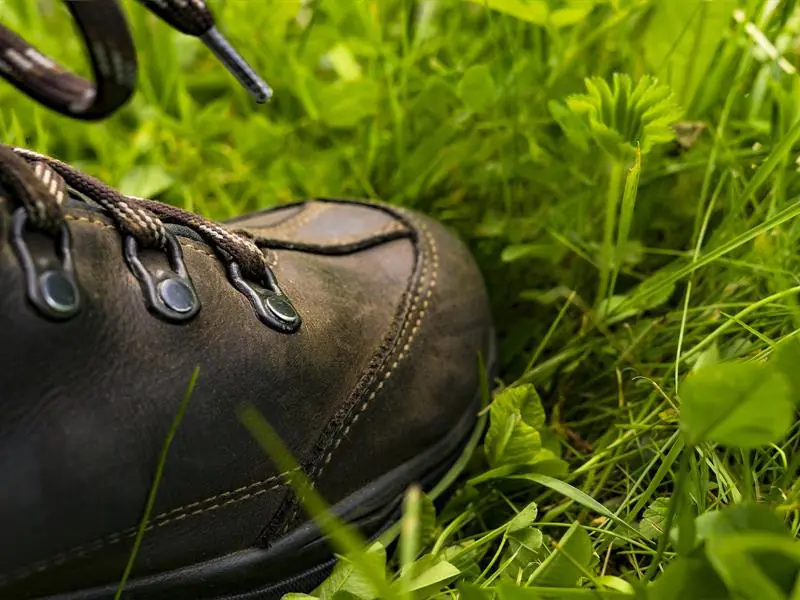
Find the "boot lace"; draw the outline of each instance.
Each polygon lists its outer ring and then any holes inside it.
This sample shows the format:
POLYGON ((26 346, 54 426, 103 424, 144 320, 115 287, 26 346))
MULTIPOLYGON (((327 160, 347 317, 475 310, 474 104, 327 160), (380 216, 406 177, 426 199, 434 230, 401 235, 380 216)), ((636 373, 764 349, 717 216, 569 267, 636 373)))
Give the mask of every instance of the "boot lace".
POLYGON ((165 223, 183 226, 198 234, 226 265, 231 284, 249 299, 259 319, 266 324, 282 332, 295 332, 300 325, 300 317, 280 288, 264 254, 244 231, 233 232, 214 222, 176 207, 147 199, 126 196, 100 181, 60 161, 28 150, 0 145, 0 213, 12 214, 12 242, 25 272, 29 298, 45 315, 59 319, 69 318, 77 314, 80 305, 77 278, 71 254, 71 239, 64 211, 67 186, 100 206, 124 237, 123 247, 126 261, 141 284, 151 311, 167 320, 180 322, 191 319, 200 309, 200 304, 183 261, 181 246, 165 223), (55 267, 52 261, 34 261, 23 234, 31 229, 56 237, 59 262, 55 267), (140 247, 165 251, 172 270, 148 271, 138 257, 140 247))
MULTIPOLYGON (((127 102, 135 90, 138 66, 133 40, 124 15, 115 0, 63 0, 76 23, 83 38, 91 64, 95 83, 67 71, 14 32, 0 25, 0 75, 26 94, 47 107, 73 118, 85 120, 98 120, 107 117, 127 102)), ((272 90, 255 72, 219 31, 204 0, 137 0, 172 27, 185 34, 197 37, 205 43, 213 53, 258 102, 266 102, 272 96, 272 90)))
MULTIPOLYGON (((164 319, 181 322, 193 318, 201 308, 183 259, 181 246, 165 223, 184 226, 200 236, 225 262, 232 285, 248 298, 260 320, 279 331, 294 332, 300 326, 300 317, 279 287, 266 258, 244 231, 232 232, 218 224, 178 208, 150 200, 126 196, 62 162, 27 150, 0 145, 0 226, 4 212, 12 211, 11 241, 24 270, 29 300, 45 315, 57 319, 69 319, 79 311, 80 295, 64 208, 67 186, 101 207, 124 237, 123 251, 129 267, 140 282, 150 310, 164 319), (58 261, 35 258, 24 234, 31 229, 55 236, 58 261), (169 260, 170 270, 148 270, 138 256, 141 247, 164 250, 169 260)), ((36 101, 71 118, 98 121, 119 109, 134 93, 137 63, 133 41, 123 14, 115 0, 64 0, 82 35, 92 66, 94 83, 65 70, 18 35, 0 24, 0 75, 36 101)), ((204 0, 138 0, 143 5, 180 32, 200 38, 259 103, 267 101, 273 92, 219 32, 204 0)))

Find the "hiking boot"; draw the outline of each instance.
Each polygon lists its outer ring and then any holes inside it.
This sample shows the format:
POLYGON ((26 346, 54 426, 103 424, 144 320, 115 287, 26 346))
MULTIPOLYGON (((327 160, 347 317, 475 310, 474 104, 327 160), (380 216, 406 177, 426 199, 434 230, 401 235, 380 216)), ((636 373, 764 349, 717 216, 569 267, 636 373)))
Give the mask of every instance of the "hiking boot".
POLYGON ((291 488, 236 413, 243 403, 258 409, 336 512, 372 537, 397 520, 402 495, 414 481, 429 490, 452 465, 475 430, 484 376, 478 364, 493 364, 493 335, 484 283, 466 248, 439 224, 415 212, 380 204, 330 199, 299 202, 239 217, 222 226, 166 204, 125 196, 58 161, 28 151, 0 146, 0 528, 0 598, 96 599, 113 597, 131 552, 165 442, 196 366, 200 372, 183 418, 175 434, 125 594, 125 598, 273 598, 289 591, 312 590, 333 566, 332 550, 307 517, 291 488))

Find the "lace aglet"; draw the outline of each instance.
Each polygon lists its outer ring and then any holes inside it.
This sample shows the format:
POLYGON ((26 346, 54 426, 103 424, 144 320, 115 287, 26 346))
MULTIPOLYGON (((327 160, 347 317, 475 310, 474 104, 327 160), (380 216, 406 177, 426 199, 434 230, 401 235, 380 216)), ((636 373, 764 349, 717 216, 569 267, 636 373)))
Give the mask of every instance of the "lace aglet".
POLYGON ((273 89, 265 82, 259 76, 216 28, 213 27, 199 37, 241 84, 254 98, 257 103, 264 103, 269 101, 273 95, 273 89))

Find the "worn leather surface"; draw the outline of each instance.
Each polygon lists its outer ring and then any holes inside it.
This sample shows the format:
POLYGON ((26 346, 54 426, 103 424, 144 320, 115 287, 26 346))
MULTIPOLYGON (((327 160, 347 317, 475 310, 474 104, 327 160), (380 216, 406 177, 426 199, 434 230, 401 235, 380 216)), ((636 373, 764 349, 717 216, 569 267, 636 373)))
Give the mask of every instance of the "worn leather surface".
MULTIPOLYGON (((331 504, 420 453, 440 439, 470 406, 478 384, 478 353, 486 353, 492 329, 482 279, 465 248, 440 225, 414 213, 350 202, 311 201, 243 217, 230 223, 233 229, 246 229, 265 249, 280 284, 304 320, 297 334, 281 334, 259 323, 249 302, 229 283, 224 268, 208 246, 181 237, 186 263, 203 308, 189 324, 168 324, 147 311, 141 289, 123 259, 120 236, 103 215, 73 206, 68 213, 84 307, 75 319, 61 324, 45 320, 27 303, 19 265, 4 233, 0 243, 0 532, 0 598, 29 598, 117 581, 124 568, 150 487, 161 448, 196 364, 201 370, 187 413, 173 442, 155 508, 132 576, 161 572, 270 542, 303 520, 281 477, 235 415, 241 402, 259 408, 331 504)), ((48 255, 51 241, 31 232, 28 238, 35 252, 48 255)), ((167 264, 164 256, 150 250, 141 255, 149 265, 167 264)))

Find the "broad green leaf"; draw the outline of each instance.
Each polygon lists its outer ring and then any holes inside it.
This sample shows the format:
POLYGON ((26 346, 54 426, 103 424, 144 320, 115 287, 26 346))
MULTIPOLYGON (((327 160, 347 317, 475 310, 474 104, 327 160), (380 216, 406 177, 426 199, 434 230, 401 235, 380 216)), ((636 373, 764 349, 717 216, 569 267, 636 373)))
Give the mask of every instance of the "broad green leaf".
POLYGON ((525 384, 512 389, 523 389, 525 393, 524 399, 521 403, 520 408, 524 422, 538 430, 546 428, 546 414, 539 395, 534 385, 525 384))
POLYGON ((409 586, 409 591, 419 591, 424 590, 429 593, 437 591, 452 581, 452 580, 460 575, 460 570, 448 561, 442 560, 431 567, 425 570, 412 580, 409 586))
POLYGON ((770 359, 770 363, 774 368, 782 373, 787 379, 792 387, 791 398, 795 405, 800 405, 800 341, 795 336, 777 344, 770 359))
POLYGON ((595 583, 600 586, 612 589, 622 593, 634 595, 635 591, 634 587, 627 581, 620 577, 609 575, 603 575, 596 578, 595 583))
POLYGON ((538 508, 535 502, 531 502, 510 520, 507 525, 507 531, 512 532, 527 528, 536 520, 538 513, 538 508))
POLYGON ((490 410, 490 423, 485 442, 486 455, 492 467, 508 465, 525 465, 534 460, 541 447, 541 437, 537 429, 544 427, 545 415, 540 399, 533 386, 527 384, 506 389, 495 397, 490 410))
POLYGON ((791 400, 791 389, 787 378, 777 370, 767 365, 737 361, 709 365, 693 372, 687 377, 681 388, 681 428, 691 445, 707 440, 734 447, 745 448, 755 448, 779 441, 785 434, 792 422, 794 406, 791 400))
POLYGON ((331 65, 341 79, 345 81, 355 81, 361 79, 363 74, 361 67, 348 46, 343 43, 338 43, 328 52, 325 58, 331 65))
POLYGON ((585 530, 576 521, 559 541, 557 548, 551 555, 547 557, 531 576, 530 584, 539 587, 575 587, 579 580, 583 575, 582 567, 588 571, 593 560, 593 549, 591 540, 585 530))
MULTIPOLYGON (((621 592, 590 589, 547 588, 543 587, 521 587, 514 585, 502 584, 497 587, 499 600, 641 600, 636 596, 621 592)), ((693 597, 692 600, 700 600, 693 597)))
POLYGON ((537 453, 526 472, 549 476, 555 478, 560 478, 566 476, 569 470, 569 463, 562 459, 558 458, 549 450, 544 448, 537 453))
POLYGON ((661 536, 664 532, 664 524, 670 500, 666 497, 659 497, 652 502, 645 511, 639 526, 639 530, 643 535, 649 539, 654 539, 661 536))
POLYGON ((721 510, 708 512, 701 515, 696 519, 697 527, 697 536, 700 541, 706 540, 712 537, 751 531, 759 531, 769 533, 788 535, 788 530, 781 517, 773 510, 767 506, 759 504, 737 504, 721 510))
POLYGON ((706 544, 706 555, 717 573, 730 590, 736 590, 738 597, 749 600, 784 600, 791 592, 800 571, 800 543, 788 535, 751 530, 711 537, 706 544))
POLYGON ((492 106, 497 97, 497 92, 491 72, 488 66, 484 65, 476 65, 468 68, 464 74, 458 86, 458 95, 467 107, 472 111, 477 113, 481 112, 492 106))
POLYGON ((132 168, 123 178, 118 186, 119 190, 126 195, 135 196, 145 198, 154 198, 168 189, 174 184, 174 178, 165 171, 164 168, 158 165, 149 165, 132 168))
POLYGON ((693 598, 708 600, 730 600, 730 596, 726 587, 703 554, 691 557, 683 557, 673 560, 648 588, 647 593, 647 600, 686 600, 693 598))
POLYGON ((694 362, 692 367, 695 371, 705 366, 716 364, 720 362, 720 354, 719 349, 716 343, 712 343, 709 347, 698 355, 694 362))
POLYGON ((520 547, 532 554, 537 554, 542 547, 543 543, 543 535, 540 529, 529 527, 528 528, 516 530, 509 534, 508 538, 513 552, 517 552, 520 547))
POLYGON ((688 3, 678 0, 661 0, 653 4, 654 9, 642 42, 645 58, 660 80, 673 88, 683 104, 689 106, 698 86, 708 74, 717 47, 722 40, 738 4, 737 0, 698 0, 688 3))
POLYGON ((359 596, 356 595, 351 592, 344 590, 340 590, 334 594, 331 600, 361 600, 359 596))
POLYGON ((315 599, 318 597, 302 593, 287 593, 282 596, 282 600, 306 600, 315 599))
POLYGON ((459 600, 492 600, 495 594, 490 590, 482 588, 477 585, 462 581, 458 581, 457 588, 459 595, 459 600))
MULTIPOLYGON (((337 562, 330 576, 315 590, 314 595, 323 600, 332 600, 334 595, 344 592, 350 593, 361 600, 373 600, 379 596, 370 582, 346 557, 337 562)), ((375 569, 385 570, 386 561, 386 552, 382 545, 376 543, 369 548, 365 556, 373 564, 375 569)))
POLYGON ((545 0, 469 0, 472 2, 493 10, 512 16, 521 20, 540 25, 546 25, 549 11, 548 4, 545 0))
POLYGON ((548 554, 543 545, 544 537, 539 529, 531 527, 507 534, 508 544, 503 562, 513 559, 509 568, 508 575, 514 579, 521 579, 526 580, 548 554))
POLYGON ((725 548, 734 543, 737 536, 758 533, 774 536, 776 540, 793 540, 783 521, 773 509, 760 504, 738 504, 713 513, 708 513, 697 519, 699 538, 706 540, 706 554, 714 564, 721 577, 727 581, 737 581, 736 587, 748 585, 739 578, 744 576, 742 561, 751 564, 758 569, 759 574, 752 574, 752 579, 764 577, 773 582, 787 595, 800 571, 800 563, 797 556, 787 555, 779 550, 780 544, 775 543, 775 550, 763 550, 748 556, 732 556, 725 548))

